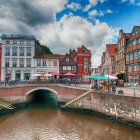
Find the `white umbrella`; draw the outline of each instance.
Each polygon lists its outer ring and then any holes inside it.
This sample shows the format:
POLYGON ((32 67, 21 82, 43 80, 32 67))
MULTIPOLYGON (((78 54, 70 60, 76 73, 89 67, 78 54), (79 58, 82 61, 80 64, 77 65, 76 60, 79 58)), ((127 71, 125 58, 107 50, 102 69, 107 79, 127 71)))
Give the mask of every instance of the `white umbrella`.
POLYGON ((47 74, 43 75, 49 77, 50 76, 54 76, 51 74, 47 74))
POLYGON ((41 74, 36 74, 38 73, 31 75, 33 76, 41 76, 41 74))
POLYGON ((113 80, 118 79, 118 77, 110 75, 105 75, 106 77, 113 80))

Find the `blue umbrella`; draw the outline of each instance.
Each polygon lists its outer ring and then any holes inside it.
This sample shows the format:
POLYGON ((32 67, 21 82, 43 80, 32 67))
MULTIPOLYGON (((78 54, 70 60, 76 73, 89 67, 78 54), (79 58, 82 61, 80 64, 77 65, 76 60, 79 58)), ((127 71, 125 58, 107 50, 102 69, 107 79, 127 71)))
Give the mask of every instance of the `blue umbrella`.
POLYGON ((106 76, 102 75, 92 75, 85 78, 86 79, 108 79, 106 76))

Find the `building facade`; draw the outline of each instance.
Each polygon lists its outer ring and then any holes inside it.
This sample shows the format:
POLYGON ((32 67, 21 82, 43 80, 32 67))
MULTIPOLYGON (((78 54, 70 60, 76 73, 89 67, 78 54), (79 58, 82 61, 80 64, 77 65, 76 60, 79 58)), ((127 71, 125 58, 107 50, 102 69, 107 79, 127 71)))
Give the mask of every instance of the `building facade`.
POLYGON ((115 51, 115 69, 116 75, 118 78, 119 79, 124 80, 126 83, 126 66, 125 68, 126 64, 126 60, 125 62, 126 59, 125 54, 126 50, 126 46, 129 40, 130 34, 131 33, 124 33, 123 30, 120 30, 119 32, 119 36, 117 44, 115 51))
POLYGON ((2 58, 2 43, 0 43, 0 80, 1 78, 1 70, 2 58))
POLYGON ((140 26, 134 26, 130 36, 130 40, 127 47, 126 52, 126 66, 127 76, 128 82, 138 83, 140 86, 140 26))
POLYGON ((8 82, 10 80, 26 80, 31 79, 31 76, 34 72, 34 61, 33 57, 35 54, 35 44, 36 40, 35 36, 31 35, 32 36, 24 35, 7 35, 3 34, 1 37, 2 43, 2 57, 1 74, 1 81, 6 81, 8 82))
POLYGON ((66 74, 67 72, 71 72, 75 74, 77 74, 77 64, 75 60, 74 61, 75 57, 73 59, 72 56, 70 54, 66 53, 67 54, 63 55, 63 58, 61 55, 60 59, 60 63, 59 67, 60 71, 59 69, 60 74, 66 74))
POLYGON ((103 73, 104 75, 111 74, 109 75, 114 74, 115 68, 115 62, 114 64, 115 60, 115 57, 114 59, 115 53, 116 44, 107 44, 106 47, 105 55, 103 67, 103 73))
POLYGON ((34 71, 36 71, 33 73, 38 74, 47 74, 52 72, 56 72, 59 73, 59 63, 60 55, 54 54, 42 54, 44 55, 35 56, 34 59, 35 63, 35 67, 34 71))
POLYGON ((81 47, 77 48, 77 67, 78 65, 77 73, 80 75, 87 76, 91 75, 91 57, 92 55, 90 50, 88 49, 83 45, 81 47))

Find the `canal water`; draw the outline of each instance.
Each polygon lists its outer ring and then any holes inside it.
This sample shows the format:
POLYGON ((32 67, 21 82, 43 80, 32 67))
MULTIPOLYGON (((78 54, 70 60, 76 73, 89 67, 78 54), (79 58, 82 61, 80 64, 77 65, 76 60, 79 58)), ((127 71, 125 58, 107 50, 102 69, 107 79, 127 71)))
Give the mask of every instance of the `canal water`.
POLYGON ((32 98, 32 103, 28 104, 27 108, 8 115, 1 115, 0 118, 0 140, 140 140, 140 131, 136 129, 130 128, 120 124, 108 121, 98 117, 79 114, 70 113, 66 112, 62 112, 58 109, 56 107, 55 95, 50 93, 46 96, 44 91, 40 97, 38 93, 32 98))

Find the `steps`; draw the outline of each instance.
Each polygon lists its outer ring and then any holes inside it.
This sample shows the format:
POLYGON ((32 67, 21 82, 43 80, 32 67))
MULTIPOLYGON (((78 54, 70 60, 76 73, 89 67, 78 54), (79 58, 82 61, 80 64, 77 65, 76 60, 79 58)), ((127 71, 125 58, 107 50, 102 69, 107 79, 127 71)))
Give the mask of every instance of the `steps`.
POLYGON ((3 99, 0 99, 0 107, 6 109, 10 110, 14 110, 15 108, 15 106, 10 102, 3 99))
POLYGON ((91 90, 87 91, 86 93, 84 93, 77 97, 73 99, 68 102, 63 106, 61 107, 66 107, 71 104, 79 100, 80 99, 81 99, 86 96, 90 94, 91 92, 91 90))

